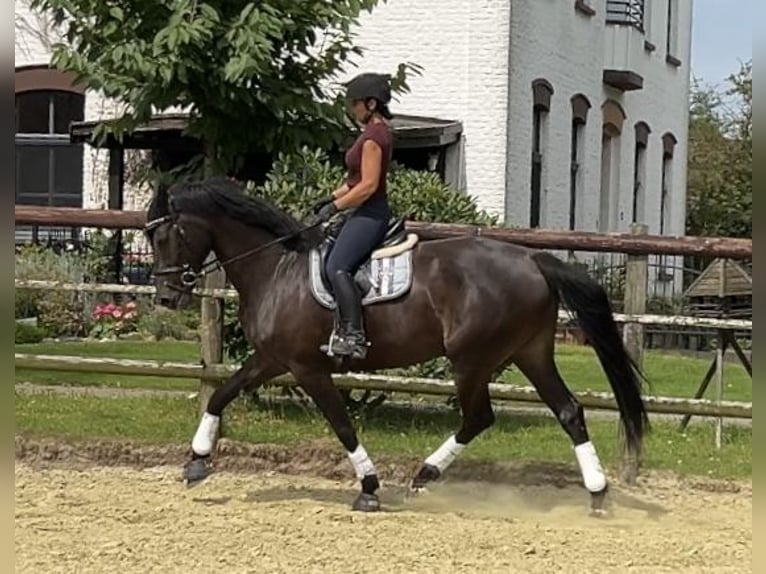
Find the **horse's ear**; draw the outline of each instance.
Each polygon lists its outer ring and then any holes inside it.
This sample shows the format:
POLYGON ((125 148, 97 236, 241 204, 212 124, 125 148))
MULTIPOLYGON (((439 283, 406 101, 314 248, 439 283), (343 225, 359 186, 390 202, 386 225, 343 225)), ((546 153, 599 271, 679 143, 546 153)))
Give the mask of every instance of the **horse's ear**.
POLYGON ((149 219, 153 219, 161 217, 169 213, 169 200, 168 185, 161 182, 159 182, 156 186, 148 207, 148 215, 149 219))

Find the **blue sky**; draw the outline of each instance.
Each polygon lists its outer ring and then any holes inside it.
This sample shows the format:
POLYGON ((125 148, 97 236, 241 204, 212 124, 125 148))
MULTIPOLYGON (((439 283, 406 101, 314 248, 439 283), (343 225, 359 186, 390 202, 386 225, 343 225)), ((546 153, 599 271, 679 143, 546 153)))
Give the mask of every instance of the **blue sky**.
MULTIPOLYGON (((692 35, 692 73, 703 80, 707 84, 721 84, 729 74, 739 69, 739 60, 744 61, 752 58, 752 24, 756 17, 756 3, 763 4, 765 0, 694 0, 694 7, 692 35)), ((761 6, 759 17, 765 11, 761 6)))

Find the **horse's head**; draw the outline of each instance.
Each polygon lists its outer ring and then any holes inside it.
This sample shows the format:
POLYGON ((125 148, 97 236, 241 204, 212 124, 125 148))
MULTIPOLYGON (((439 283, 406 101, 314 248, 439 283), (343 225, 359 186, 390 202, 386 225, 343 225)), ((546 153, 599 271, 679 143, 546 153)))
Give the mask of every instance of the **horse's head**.
POLYGON ((187 307, 191 301, 192 291, 197 284, 198 274, 212 247, 212 237, 210 228, 204 219, 196 215, 173 211, 171 195, 166 191, 160 191, 153 200, 147 213, 147 223, 145 229, 152 246, 154 259, 153 268, 154 282, 156 289, 156 300, 159 305, 173 309, 182 309, 187 307))

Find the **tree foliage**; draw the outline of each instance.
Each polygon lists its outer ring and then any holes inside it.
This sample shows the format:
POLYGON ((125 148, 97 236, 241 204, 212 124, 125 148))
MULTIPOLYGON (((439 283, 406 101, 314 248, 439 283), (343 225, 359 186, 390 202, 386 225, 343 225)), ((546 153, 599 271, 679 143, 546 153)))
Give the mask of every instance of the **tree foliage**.
MULTIPOLYGON (((205 140, 209 157, 215 158, 220 169, 230 169, 245 152, 289 150, 304 145, 329 147, 346 131, 344 105, 337 89, 337 78, 363 49, 354 44, 354 29, 362 12, 371 12, 379 0, 263 0, 257 1, 229 0, 32 0, 32 8, 52 14, 64 31, 65 41, 55 45, 53 62, 58 68, 75 73, 87 86, 127 105, 127 113, 109 126, 103 124, 96 135, 101 138, 108 130, 119 135, 148 120, 153 114, 175 107, 190 112, 189 134, 205 140)), ((402 63, 392 75, 394 91, 407 90, 406 73, 418 67, 402 63)))
POLYGON ((689 146, 687 210, 687 233, 691 235, 752 237, 752 60, 741 65, 740 70, 729 77, 723 90, 703 85, 695 79, 691 96, 689 146))

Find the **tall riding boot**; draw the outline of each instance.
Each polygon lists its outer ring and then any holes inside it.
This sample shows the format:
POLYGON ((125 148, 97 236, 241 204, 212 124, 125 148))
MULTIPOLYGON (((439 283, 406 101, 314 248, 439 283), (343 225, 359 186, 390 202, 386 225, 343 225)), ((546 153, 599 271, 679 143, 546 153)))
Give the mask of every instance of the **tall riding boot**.
POLYGON ((351 274, 345 271, 338 271, 331 279, 333 286, 333 290, 338 309, 339 323, 340 328, 333 339, 331 350, 333 354, 342 355, 350 355, 355 358, 365 358, 367 350, 367 344, 363 327, 363 314, 361 302, 361 295, 351 274))

